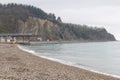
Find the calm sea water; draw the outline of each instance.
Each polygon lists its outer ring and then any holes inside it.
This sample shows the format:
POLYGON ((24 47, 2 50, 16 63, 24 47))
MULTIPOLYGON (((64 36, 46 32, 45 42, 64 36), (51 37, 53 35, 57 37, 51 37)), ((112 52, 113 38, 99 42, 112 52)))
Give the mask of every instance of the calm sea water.
POLYGON ((84 68, 93 70, 109 74, 114 75, 120 76, 120 42, 94 42, 90 43, 69 43, 53 44, 35 44, 28 46, 22 46, 25 48, 23 49, 32 50, 38 55, 43 56, 55 59, 55 60, 59 60, 67 63, 81 67, 85 67, 84 68))

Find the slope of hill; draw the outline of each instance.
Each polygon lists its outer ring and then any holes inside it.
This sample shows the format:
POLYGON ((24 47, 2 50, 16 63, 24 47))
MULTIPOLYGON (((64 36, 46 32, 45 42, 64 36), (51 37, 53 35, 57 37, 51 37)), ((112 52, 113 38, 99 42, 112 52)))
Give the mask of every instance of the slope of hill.
POLYGON ((114 41, 115 39, 115 37, 111 34, 107 32, 105 28, 101 28, 91 27, 84 25, 79 25, 68 23, 63 23, 60 17, 56 18, 56 16, 54 14, 50 13, 49 14, 38 8, 31 6, 24 5, 20 4, 12 4, 14 3, 5 5, 0 4, 0 33, 31 33, 40 37, 44 40, 50 39, 51 40, 84 40, 101 41, 114 41))

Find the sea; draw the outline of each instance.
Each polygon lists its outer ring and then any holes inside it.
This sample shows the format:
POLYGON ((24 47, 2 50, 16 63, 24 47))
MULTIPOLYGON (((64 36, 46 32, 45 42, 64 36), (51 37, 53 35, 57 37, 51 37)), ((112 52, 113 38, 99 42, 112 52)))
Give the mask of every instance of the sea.
POLYGON ((81 68, 92 71, 102 74, 109 75, 111 76, 120 78, 120 42, 118 41, 113 41, 111 42, 94 42, 76 43, 54 43, 40 44, 42 43, 27 45, 19 45, 19 48, 23 50, 31 53, 38 56, 49 59, 50 60, 56 61, 64 64, 73 66, 81 68))

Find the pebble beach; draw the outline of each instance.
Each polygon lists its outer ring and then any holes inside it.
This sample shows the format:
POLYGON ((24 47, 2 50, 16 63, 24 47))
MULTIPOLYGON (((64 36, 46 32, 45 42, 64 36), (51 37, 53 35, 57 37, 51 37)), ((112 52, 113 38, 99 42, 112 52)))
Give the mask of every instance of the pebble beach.
POLYGON ((42 58, 27 52, 25 52, 21 50, 16 46, 18 45, 6 44, 0 44, 0 80, 120 80, 119 78, 115 78, 110 76, 105 76, 107 75, 100 74, 86 70, 79 68, 63 64, 59 63, 60 62, 51 61, 47 59, 42 58))

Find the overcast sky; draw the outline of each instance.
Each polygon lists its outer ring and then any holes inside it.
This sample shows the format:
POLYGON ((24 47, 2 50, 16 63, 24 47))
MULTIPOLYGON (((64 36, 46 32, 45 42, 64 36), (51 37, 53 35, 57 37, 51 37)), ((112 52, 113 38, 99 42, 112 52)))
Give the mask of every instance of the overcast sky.
POLYGON ((120 40, 120 0, 0 0, 0 3, 20 3, 24 4, 33 5, 40 8, 46 12, 48 13, 52 12, 50 13, 55 13, 56 16, 60 16, 62 18, 63 22, 73 23, 80 24, 85 24, 91 26, 105 27, 107 30, 109 32, 115 35, 116 38, 120 40))

